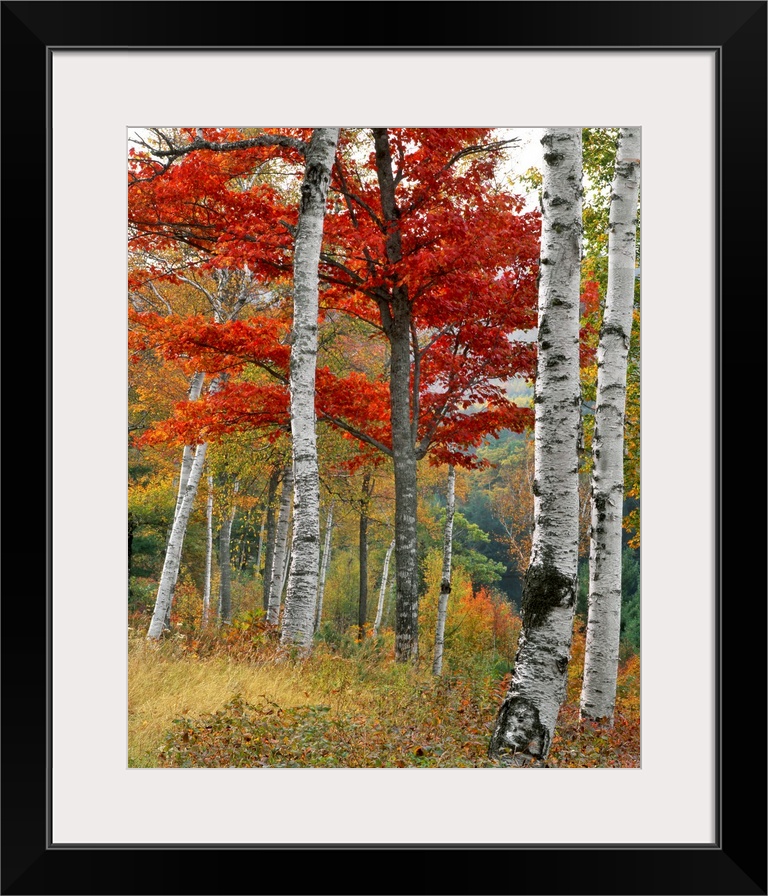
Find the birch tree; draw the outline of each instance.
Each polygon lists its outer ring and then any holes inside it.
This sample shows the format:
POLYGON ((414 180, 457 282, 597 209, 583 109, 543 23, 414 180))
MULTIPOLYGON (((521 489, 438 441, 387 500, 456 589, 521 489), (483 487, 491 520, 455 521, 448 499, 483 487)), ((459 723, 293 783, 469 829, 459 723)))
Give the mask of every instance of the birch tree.
POLYGON ((613 722, 619 653, 622 583, 622 530, 624 487, 624 437, 627 367, 633 309, 640 160, 640 128, 622 128, 619 137, 610 207, 608 243, 608 278, 606 301, 597 354, 597 388, 592 451, 590 561, 588 616, 584 676, 580 706, 582 717, 613 722))
MULTIPOLYGON (((183 449, 180 471, 179 487, 177 495, 177 499, 174 512, 174 516, 178 513, 182 502, 195 453, 195 446, 185 445, 183 449)), ((187 396, 187 401, 197 401, 200 397, 205 377, 204 373, 197 372, 192 375, 187 396)))
POLYGON ((324 594, 331 549, 331 539, 333 524, 334 502, 332 501, 328 510, 326 521, 325 537, 322 558, 319 576, 318 587, 317 605, 315 623, 315 631, 319 630, 322 618, 324 594))
POLYGON ((315 128, 307 150, 294 252, 294 312, 290 367, 291 423, 294 475, 294 503, 291 562, 280 643, 310 649, 313 638, 319 575, 319 481, 315 417, 315 381, 318 327, 318 267, 321 253, 326 202, 339 135, 339 128, 315 128))
MULTIPOLYGON (((173 524, 179 514, 186 489, 196 450, 195 446, 185 445, 183 449, 180 469, 179 484, 171 531, 173 531, 173 524)), ((187 397, 187 401, 197 401, 200 397, 205 378, 204 372, 196 372, 191 376, 187 397)), ((164 623, 164 630, 170 630, 170 615, 178 573, 177 567, 176 577, 169 581, 170 594, 167 604, 167 611, 164 623)), ((168 543, 166 549, 166 555, 168 550, 168 543)))
POLYGON ((364 629, 367 616, 368 582, 368 533, 370 501, 373 491, 373 480, 370 473, 366 471, 363 476, 361 494, 359 524, 359 590, 358 613, 358 626, 359 638, 362 642, 364 636, 364 629))
POLYGON ((175 516, 165 558, 153 614, 147 635, 150 640, 160 639, 166 627, 166 620, 170 610, 173 589, 178 577, 183 544, 190 515, 203 469, 207 447, 206 443, 197 445, 190 470, 184 495, 178 512, 175 516))
MULTIPOLYGON (((223 625, 231 625, 232 617, 231 594, 231 533, 236 512, 236 507, 233 502, 231 509, 226 513, 219 532, 219 565, 220 573, 219 596, 219 623, 223 625)), ((239 482, 235 481, 233 489, 233 500, 239 489, 239 482)))
MULTIPOLYGON (((153 616, 147 637, 154 640, 160 638, 163 631, 169 628, 171 607, 180 566, 181 554, 191 510, 195 500, 207 449, 200 451, 205 445, 197 445, 193 455, 191 446, 184 446, 180 476, 180 488, 175 510, 171 533, 166 550, 153 616), (164 609, 164 615, 155 622, 160 604, 164 609)), ((216 291, 210 290, 197 281, 180 275, 182 281, 204 293, 214 311, 214 321, 235 320, 251 295, 252 281, 247 271, 234 278, 231 271, 222 270, 214 272, 217 287, 216 291)), ((201 395, 204 377, 199 373, 195 373, 190 381, 189 400, 198 400, 201 395)), ((210 383, 209 394, 214 394, 220 387, 227 374, 220 374, 210 383)))
POLYGON ((266 614, 269 607, 269 600, 272 582, 272 576, 276 539, 275 502, 281 475, 280 468, 276 466, 272 469, 268 483, 266 515, 266 546, 263 575, 263 608, 266 614))
POLYGON ((213 478, 210 474, 208 477, 208 493, 206 505, 206 558, 202 616, 201 624, 202 628, 206 628, 209 621, 210 613, 210 604, 212 573, 213 535, 213 478))
POLYGON ((580 247, 582 228, 582 152, 580 128, 547 129, 543 138, 544 152, 538 330, 538 355, 535 394, 535 436, 534 529, 530 562, 524 580, 522 603, 522 631, 509 690, 499 710, 489 749, 490 756, 507 761, 544 760, 549 752, 559 709, 564 699, 577 587, 578 538, 578 443, 580 404, 579 358, 580 247))
POLYGON ((390 544, 387 550, 384 561, 378 599, 377 610, 373 628, 373 636, 377 638, 381 626, 383 615, 386 591, 388 580, 391 557, 395 547, 395 539, 393 539, 390 544))
POLYGON ((271 625, 277 625, 279 618, 279 614, 283 583, 283 570, 288 548, 288 539, 290 520, 290 512, 293 488, 293 468, 292 463, 288 463, 285 467, 283 472, 281 494, 271 571, 267 611, 267 622, 271 625))
POLYGON ((451 589, 451 573, 453 534, 453 525, 455 505, 455 469, 453 465, 449 465, 447 491, 446 519, 444 534, 443 563, 436 627, 432 675, 439 676, 442 672, 445 627, 448 601, 451 589))

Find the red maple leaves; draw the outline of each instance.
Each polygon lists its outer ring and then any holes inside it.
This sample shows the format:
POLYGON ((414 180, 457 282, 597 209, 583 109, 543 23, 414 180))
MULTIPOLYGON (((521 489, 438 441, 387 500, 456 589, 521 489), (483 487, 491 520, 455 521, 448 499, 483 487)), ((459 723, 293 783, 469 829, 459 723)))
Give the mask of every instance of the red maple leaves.
MULTIPOLYGON (((320 263, 321 340, 356 340, 363 361, 345 370, 345 358, 321 347, 316 383, 318 420, 332 423, 360 443, 391 452, 390 399, 383 323, 399 286, 411 305, 412 406, 414 443, 417 454, 433 461, 473 465, 473 450, 487 434, 531 425, 532 412, 509 401, 503 383, 516 375, 529 379, 534 375, 535 347, 525 333, 536 325, 536 281, 539 246, 539 214, 522 212, 522 200, 497 186, 495 167, 500 150, 488 129, 405 129, 389 130, 397 201, 396 229, 401 251, 398 263, 389 262, 387 244, 394 231, 383 212, 374 151, 365 131, 343 131, 333 176, 320 263)), ((254 279, 270 287, 290 280, 302 158, 292 147, 258 146, 223 152, 203 148, 172 158, 136 152, 130 162, 129 216, 132 249, 152 258, 175 255, 165 270, 149 265, 132 269, 130 288, 141 291, 151 277, 155 289, 173 281, 180 267, 194 266, 199 273, 217 267, 246 268, 254 279)), ((142 438, 201 441, 238 428, 285 428, 289 421, 290 320, 279 303, 270 311, 244 309, 243 320, 220 323, 198 316, 133 314, 131 324, 131 350, 156 352, 186 370, 230 375, 220 389, 196 402, 179 403, 173 419, 157 425, 142 438)), ((248 139, 248 132, 204 128, 201 139, 219 145, 248 139)), ((199 135, 187 128, 169 139, 188 147, 199 135)), ((276 131, 301 141, 307 131, 276 131)))

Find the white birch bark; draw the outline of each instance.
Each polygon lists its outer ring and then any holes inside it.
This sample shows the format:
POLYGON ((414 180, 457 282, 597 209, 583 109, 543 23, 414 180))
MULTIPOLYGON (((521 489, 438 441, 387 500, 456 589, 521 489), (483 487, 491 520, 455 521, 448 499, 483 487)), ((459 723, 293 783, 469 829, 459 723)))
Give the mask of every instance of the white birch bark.
POLYGON ((442 672, 445 627, 448 601, 451 589, 452 537, 455 506, 455 468, 450 464, 448 472, 446 519, 444 535, 444 550, 442 574, 438 606, 432 675, 440 676, 442 672))
POLYGON ((391 557, 395 547, 395 541, 394 537, 388 548, 386 553, 383 567, 378 599, 377 610, 373 628, 373 636, 377 637, 381 626, 383 615, 386 591, 390 567, 391 557))
MULTIPOLYGON (((179 480, 179 485, 173 519, 168 537, 169 544, 175 521, 179 513, 186 488, 195 454, 195 446, 184 445, 179 480)), ((197 401, 200 396, 205 377, 204 373, 196 372, 191 377, 187 395, 189 401, 197 401)), ((170 629, 170 612, 175 591, 176 579, 170 584, 170 599, 164 625, 165 629, 170 629)), ((166 543, 166 553, 169 547, 166 543)))
POLYGON ((204 443, 197 446, 180 509, 175 518, 165 558, 153 615, 147 635, 148 639, 156 640, 161 637, 165 628, 165 622, 170 610, 173 589, 177 581, 183 544, 187 525, 202 473, 206 453, 207 445, 204 443))
MULTIPOLYGON (((189 446, 185 445, 183 451, 177 500, 174 512, 174 517, 178 514, 186 487, 195 453, 194 446, 189 446)), ((197 372, 191 377, 188 393, 188 401, 196 401, 200 397, 205 376, 203 372, 197 372)))
POLYGON ((319 567, 319 482, 315 422, 315 382, 318 316, 318 274, 327 196, 340 128, 314 128, 307 151, 294 253, 294 314, 290 366, 291 422, 295 485, 291 561, 280 642, 285 645, 296 645, 306 651, 311 647, 315 621, 319 567))
MULTIPOLYGON (((148 637, 159 638, 162 630, 170 628, 170 614, 180 563, 180 557, 174 557, 175 548, 171 550, 171 541, 174 537, 180 551, 184 541, 191 505, 195 500, 197 489, 196 483, 192 492, 190 507, 180 528, 179 519, 182 509, 183 501, 187 499, 188 486, 194 463, 200 451, 200 446, 193 452, 189 446, 185 446, 182 458, 179 489, 172 527, 168 543, 155 607, 161 599, 166 608, 166 615, 160 624, 160 633, 148 637)), ((248 295, 245 287, 236 299, 229 315, 224 315, 220 298, 212 296, 207 290, 203 290, 212 300, 215 321, 219 322, 224 319, 234 320, 246 302, 248 295)), ((191 379, 188 395, 189 400, 199 400, 204 380, 204 373, 195 373, 191 379)), ((209 393, 213 395, 220 387, 224 375, 215 377, 209 388, 209 393)), ((158 629, 153 616, 150 631, 158 629)))
POLYGON ((272 570, 268 601, 267 616, 267 622, 271 625, 277 625, 279 618, 279 614, 283 581, 283 571, 287 550, 290 515, 290 509, 293 487, 293 466, 289 463, 284 469, 280 503, 272 564, 272 570))
POLYGON ((331 502, 328 511, 326 522, 325 538, 318 584, 318 590, 317 607, 315 623, 315 631, 319 630, 321 624, 325 585, 329 563, 331 547, 331 538, 333 523, 334 502, 331 502))
POLYGON ((580 128, 548 129, 544 136, 543 203, 539 291, 538 356, 535 396, 535 437, 534 528, 530 564, 525 576, 522 601, 522 629, 510 689, 501 705, 488 751, 504 763, 546 759, 565 692, 576 594, 578 547, 578 461, 577 452, 580 406, 579 359, 580 244, 582 229, 582 149, 580 128))
POLYGON ((605 309, 597 356, 598 365, 593 454, 589 595, 584 678, 581 696, 581 716, 613 723, 619 653, 622 579, 622 526, 624 483, 623 468, 627 362, 630 340, 635 280, 635 261, 640 162, 640 128, 624 128, 620 131, 609 216, 608 279, 605 309))
POLYGON ((263 592, 263 608, 265 615, 268 610, 272 583, 273 564, 276 540, 275 504, 275 500, 280 479, 280 468, 275 468, 271 471, 268 486, 266 517, 266 552, 264 566, 264 570, 262 574, 263 592))
POLYGON ((206 628, 208 624, 210 616, 210 605, 211 589, 213 542, 213 477, 208 475, 208 494, 206 508, 206 525, 207 531, 205 576, 203 600, 202 621, 202 628, 206 628))
MULTIPOLYGON (((227 515, 221 527, 219 545, 220 572, 219 595, 219 622, 223 625, 230 625, 232 618, 231 595, 231 532, 237 508, 233 505, 231 511, 227 515)), ((234 494, 236 495, 239 489, 239 484, 237 480, 234 484, 234 494)))
MULTIPOLYGON (((279 593, 282 601, 285 594, 291 560, 291 543, 289 538, 286 547, 286 551, 279 583, 279 593)), ((292 512, 289 518, 289 533, 290 531, 290 521, 292 517, 292 512)))

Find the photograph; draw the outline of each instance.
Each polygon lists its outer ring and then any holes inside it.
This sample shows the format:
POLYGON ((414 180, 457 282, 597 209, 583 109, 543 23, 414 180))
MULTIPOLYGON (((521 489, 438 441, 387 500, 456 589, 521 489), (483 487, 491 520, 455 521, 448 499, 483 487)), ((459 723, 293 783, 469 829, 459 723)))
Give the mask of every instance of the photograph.
MULTIPOLYGON (((753 452, 765 450, 759 438, 734 438, 765 363, 764 218, 767 0, 441 3, 138 3, 2 0, 5 304, 39 324, 42 345, 4 389, 5 413, 26 435, 10 486, 27 470, 45 486, 43 535, 32 495, 15 499, 6 568, 25 577, 4 600, 2 894, 418 893, 580 896, 766 896, 768 881, 765 744, 752 717, 766 701, 766 600, 754 596, 756 541, 753 452), (736 375, 741 403, 725 399, 736 375)), ((6 314, 6 335, 21 346, 21 328, 6 314)))
POLYGON ((640 127, 573 128, 147 127, 130 129, 128 139, 128 511, 129 767, 275 768, 634 768, 640 766, 640 127))

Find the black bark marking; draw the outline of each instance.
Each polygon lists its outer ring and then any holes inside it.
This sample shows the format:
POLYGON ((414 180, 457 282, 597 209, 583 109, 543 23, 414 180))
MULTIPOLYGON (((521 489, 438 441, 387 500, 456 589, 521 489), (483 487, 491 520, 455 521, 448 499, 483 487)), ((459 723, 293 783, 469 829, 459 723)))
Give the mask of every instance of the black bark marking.
POLYGON ((538 627, 545 621, 551 610, 559 606, 571 606, 574 598, 575 584, 572 578, 565 575, 555 568, 551 562, 545 561, 529 567, 525 576, 521 606, 523 629, 529 631, 538 627))
POLYGON ((546 758, 550 745, 550 734, 541 722, 537 707, 528 700, 519 696, 507 695, 500 709, 495 729, 490 741, 488 754, 491 759, 498 759, 507 754, 522 754, 537 758, 546 758))

